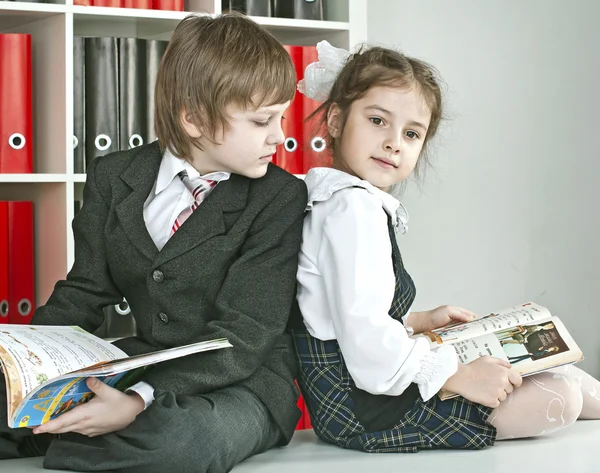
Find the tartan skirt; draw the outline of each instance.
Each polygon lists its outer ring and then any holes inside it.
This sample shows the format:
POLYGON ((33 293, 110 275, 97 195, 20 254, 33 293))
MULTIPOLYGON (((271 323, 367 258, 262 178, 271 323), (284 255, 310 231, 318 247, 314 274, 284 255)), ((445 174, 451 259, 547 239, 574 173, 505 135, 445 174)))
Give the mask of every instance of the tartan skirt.
MULTIPOLYGON (((422 449, 480 449, 495 444, 496 430, 487 420, 493 409, 469 401, 461 397, 441 401, 437 395, 425 402, 419 397, 413 406, 405 414, 399 414, 397 423, 391 429, 374 432, 367 432, 354 413, 354 402, 352 398, 353 383, 336 340, 323 341, 313 337, 305 330, 292 330, 299 367, 298 381, 316 434, 322 441, 346 448, 370 452, 416 452, 422 449)), ((390 412, 391 419, 396 414, 390 412)))

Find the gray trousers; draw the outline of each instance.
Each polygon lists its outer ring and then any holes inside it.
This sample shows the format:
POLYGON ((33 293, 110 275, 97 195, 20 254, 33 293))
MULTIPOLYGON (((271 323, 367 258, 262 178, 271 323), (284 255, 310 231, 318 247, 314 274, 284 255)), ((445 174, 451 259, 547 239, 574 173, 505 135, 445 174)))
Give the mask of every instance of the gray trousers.
POLYGON ((275 446, 279 440, 280 432, 267 410, 258 398, 246 388, 234 386, 203 395, 193 396, 179 396, 169 392, 160 392, 151 406, 139 415, 134 422, 121 431, 91 438, 83 435, 71 433, 54 436, 46 434, 34 436, 28 428, 8 429, 4 380, 0 374, 0 459, 45 455, 44 468, 83 471, 114 471, 131 473, 138 472, 216 473, 227 472, 244 459, 275 446))

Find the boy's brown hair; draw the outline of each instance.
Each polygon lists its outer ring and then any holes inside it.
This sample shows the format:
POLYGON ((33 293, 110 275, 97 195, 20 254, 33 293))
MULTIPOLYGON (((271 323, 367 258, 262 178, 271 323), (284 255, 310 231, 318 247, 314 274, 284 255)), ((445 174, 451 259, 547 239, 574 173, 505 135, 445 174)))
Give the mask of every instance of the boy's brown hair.
POLYGON ((226 107, 233 106, 243 109, 252 109, 286 102, 293 99, 296 88, 296 74, 290 56, 278 40, 263 28, 240 13, 227 13, 215 17, 190 15, 179 23, 164 54, 158 71, 155 89, 155 126, 160 146, 163 151, 168 147, 176 156, 191 162, 191 146, 202 148, 198 139, 191 138, 185 131, 181 122, 181 111, 185 110, 191 120, 203 133, 208 140, 216 144, 216 133, 229 129, 226 107))

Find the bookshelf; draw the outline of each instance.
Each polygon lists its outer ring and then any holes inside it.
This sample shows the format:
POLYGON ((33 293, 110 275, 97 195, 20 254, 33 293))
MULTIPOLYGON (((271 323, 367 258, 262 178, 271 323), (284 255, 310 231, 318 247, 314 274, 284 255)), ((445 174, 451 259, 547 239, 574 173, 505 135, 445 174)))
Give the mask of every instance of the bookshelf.
MULTIPOLYGON (((189 11, 183 12, 118 8, 74 6, 71 0, 66 0, 64 4, 55 4, 0 1, 0 33, 26 33, 32 35, 33 115, 33 144, 34 174, 0 174, 0 200, 33 200, 35 207, 35 228, 36 306, 44 304, 50 295, 56 282, 64 278, 73 264, 74 248, 71 224, 74 214, 74 201, 81 196, 86 174, 74 174, 73 168, 72 130, 73 126, 73 37, 78 35, 87 36, 113 36, 168 40, 179 21, 192 12, 197 14, 214 15, 221 13, 221 0, 189 0, 189 11)), ((352 48, 367 39, 367 0, 328 0, 325 6, 325 21, 303 20, 269 17, 251 17, 258 23, 264 26, 284 44, 313 45, 324 38, 337 47, 352 48)))

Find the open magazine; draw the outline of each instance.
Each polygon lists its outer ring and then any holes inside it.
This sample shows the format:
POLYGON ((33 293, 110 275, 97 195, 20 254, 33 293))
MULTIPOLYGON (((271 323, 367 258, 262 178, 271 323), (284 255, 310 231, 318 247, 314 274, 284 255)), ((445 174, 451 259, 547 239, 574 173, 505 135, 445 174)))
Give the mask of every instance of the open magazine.
POLYGON ((114 345, 75 326, 0 325, 0 363, 5 376, 8 408, 8 423, 10 428, 33 427, 42 424, 89 400, 94 396, 85 383, 86 377, 96 377, 110 386, 123 391, 139 380, 144 371, 156 363, 204 351, 219 349, 233 346, 225 339, 217 339, 130 357, 114 345))
MULTIPOLYGON (((427 337, 432 348, 441 345, 452 344, 458 356, 459 362, 465 364, 485 355, 503 359, 511 363, 521 376, 527 376, 559 366, 583 361, 583 354, 561 321, 556 317, 552 316, 548 309, 537 304, 530 302, 481 317, 469 322, 450 325, 430 332, 425 332, 415 337, 427 337)), ((443 389, 439 394, 441 399, 447 399, 456 395, 443 389)))

